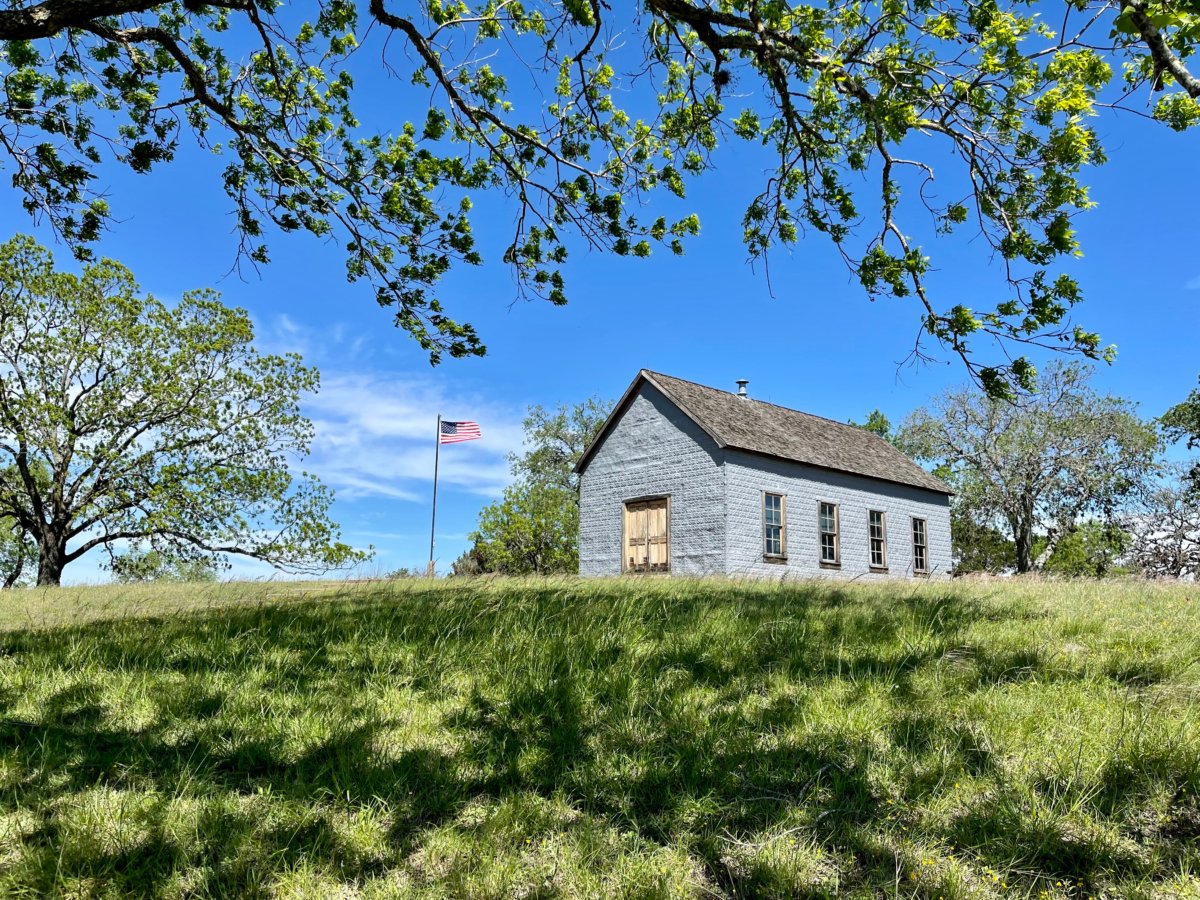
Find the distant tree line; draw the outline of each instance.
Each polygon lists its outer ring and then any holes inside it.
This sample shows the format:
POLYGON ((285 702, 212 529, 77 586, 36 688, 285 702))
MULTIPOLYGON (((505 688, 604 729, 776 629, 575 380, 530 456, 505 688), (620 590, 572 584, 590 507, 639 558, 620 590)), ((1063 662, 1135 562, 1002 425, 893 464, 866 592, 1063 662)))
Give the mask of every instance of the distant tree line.
POLYGON ((1131 401, 1096 391, 1090 384, 1094 370, 1080 363, 1058 363, 1039 375, 1037 391, 1012 400, 996 399, 975 388, 955 389, 908 416, 897 430, 877 409, 862 425, 928 465, 955 490, 951 518, 956 571, 963 573, 1008 571, 1100 576, 1122 572, 1171 577, 1200 575, 1200 463, 1170 464, 1162 459, 1165 446, 1182 441, 1190 449, 1200 448, 1200 389, 1156 420, 1142 420, 1131 401))

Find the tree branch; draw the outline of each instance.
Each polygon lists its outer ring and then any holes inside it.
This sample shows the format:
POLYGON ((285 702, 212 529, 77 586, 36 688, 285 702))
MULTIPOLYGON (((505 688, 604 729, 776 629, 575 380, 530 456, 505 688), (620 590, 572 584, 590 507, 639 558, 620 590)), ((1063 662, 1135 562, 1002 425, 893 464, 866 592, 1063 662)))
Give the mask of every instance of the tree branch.
POLYGON ((1193 75, 1171 48, 1163 34, 1156 26, 1147 13, 1147 5, 1145 0, 1122 0, 1121 8, 1140 35, 1149 50, 1157 68, 1169 72, 1191 98, 1200 100, 1200 79, 1193 75))
POLYGON ((18 41, 39 39, 54 36, 64 29, 83 26, 97 19, 145 11, 164 5, 160 0, 48 0, 32 6, 0 11, 0 40, 18 41))

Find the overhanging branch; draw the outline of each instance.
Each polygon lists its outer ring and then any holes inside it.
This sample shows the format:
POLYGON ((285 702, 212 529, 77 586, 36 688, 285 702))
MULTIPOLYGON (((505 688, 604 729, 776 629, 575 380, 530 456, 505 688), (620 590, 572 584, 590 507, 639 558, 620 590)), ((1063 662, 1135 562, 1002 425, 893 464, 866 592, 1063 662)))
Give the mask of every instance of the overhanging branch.
POLYGON ((1169 73, 1191 98, 1200 100, 1200 79, 1193 75, 1180 58, 1171 48, 1166 38, 1149 16, 1145 0, 1123 0, 1121 8, 1131 23, 1137 30, 1148 49, 1157 67, 1169 73))

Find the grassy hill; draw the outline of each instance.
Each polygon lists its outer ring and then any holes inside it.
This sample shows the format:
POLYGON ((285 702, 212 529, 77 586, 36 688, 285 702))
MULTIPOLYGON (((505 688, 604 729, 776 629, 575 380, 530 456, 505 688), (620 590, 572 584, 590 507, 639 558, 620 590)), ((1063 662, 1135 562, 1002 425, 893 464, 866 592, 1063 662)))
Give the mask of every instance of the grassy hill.
POLYGON ((1200 883, 1200 587, 1078 582, 828 586, 644 580, 588 583, 572 581, 118 588, 15 592, 0 596, 0 896, 558 897, 1197 897, 1200 883))

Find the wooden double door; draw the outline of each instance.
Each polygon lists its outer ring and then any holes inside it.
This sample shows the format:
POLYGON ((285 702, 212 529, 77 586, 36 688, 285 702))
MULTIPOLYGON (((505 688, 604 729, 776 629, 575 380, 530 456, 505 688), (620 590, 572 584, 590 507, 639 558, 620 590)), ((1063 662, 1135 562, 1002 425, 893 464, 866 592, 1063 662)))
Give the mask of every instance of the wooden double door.
POLYGON ((670 572, 669 509, 669 500, 664 497, 626 502, 624 509, 624 553, 623 572, 670 572))

